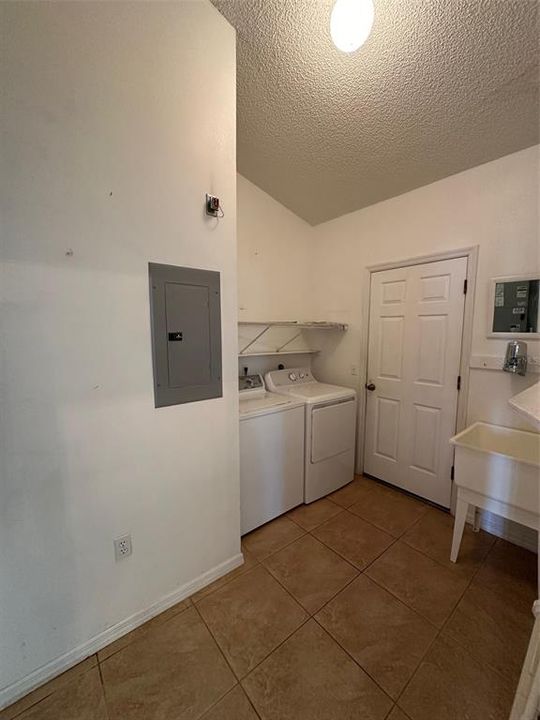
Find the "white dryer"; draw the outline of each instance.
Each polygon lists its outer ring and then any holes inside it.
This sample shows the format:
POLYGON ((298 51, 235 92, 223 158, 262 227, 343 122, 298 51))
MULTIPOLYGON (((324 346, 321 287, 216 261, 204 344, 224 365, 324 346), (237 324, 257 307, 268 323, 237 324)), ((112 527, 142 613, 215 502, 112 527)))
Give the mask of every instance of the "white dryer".
POLYGON ((239 378, 240 454, 240 473, 241 535, 248 532, 304 502, 304 403, 292 397, 266 392, 261 375, 249 375, 239 378))
POLYGON ((313 376, 309 367, 272 371, 266 374, 265 379, 268 390, 303 401, 305 406, 305 444, 304 503, 310 503, 338 489, 351 481, 354 476, 354 466, 357 406, 356 392, 352 389, 318 382, 313 376))

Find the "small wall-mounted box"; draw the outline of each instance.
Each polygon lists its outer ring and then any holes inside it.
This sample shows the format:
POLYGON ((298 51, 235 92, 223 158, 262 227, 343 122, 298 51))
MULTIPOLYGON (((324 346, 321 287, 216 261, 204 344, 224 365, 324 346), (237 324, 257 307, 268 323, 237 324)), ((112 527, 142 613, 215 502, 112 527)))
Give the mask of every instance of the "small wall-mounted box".
POLYGON ((149 263, 150 296, 155 407, 159 407, 208 399, 222 396, 221 352, 220 272, 158 264, 149 263))
POLYGON ((208 194, 206 194, 206 214, 215 217, 219 217, 220 210, 222 213, 219 197, 208 194))

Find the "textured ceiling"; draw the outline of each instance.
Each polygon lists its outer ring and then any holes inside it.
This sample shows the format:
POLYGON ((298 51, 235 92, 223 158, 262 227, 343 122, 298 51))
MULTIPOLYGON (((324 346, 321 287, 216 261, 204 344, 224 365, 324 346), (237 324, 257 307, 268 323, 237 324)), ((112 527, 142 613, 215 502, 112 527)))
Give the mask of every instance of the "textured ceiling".
POLYGON ((334 48, 329 35, 330 0, 211 0, 237 30, 238 92, 238 171, 313 225, 537 143, 538 139, 538 5, 536 0, 376 0, 374 30, 364 46, 350 56, 334 48))

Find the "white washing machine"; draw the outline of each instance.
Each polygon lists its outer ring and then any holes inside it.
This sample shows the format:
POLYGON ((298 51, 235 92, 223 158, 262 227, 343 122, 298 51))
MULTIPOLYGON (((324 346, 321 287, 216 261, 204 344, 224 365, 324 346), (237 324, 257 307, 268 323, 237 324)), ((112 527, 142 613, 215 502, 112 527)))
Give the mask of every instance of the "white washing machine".
POLYGON ((357 399, 353 389, 317 382, 309 368, 296 368, 273 371, 266 374, 265 379, 268 390, 303 401, 305 406, 305 448, 304 503, 310 503, 342 487, 353 479, 356 433, 357 399))
POLYGON ((239 377, 240 409, 240 471, 241 535, 246 533, 304 502, 304 402, 295 398, 267 392, 262 378, 259 374, 239 377))

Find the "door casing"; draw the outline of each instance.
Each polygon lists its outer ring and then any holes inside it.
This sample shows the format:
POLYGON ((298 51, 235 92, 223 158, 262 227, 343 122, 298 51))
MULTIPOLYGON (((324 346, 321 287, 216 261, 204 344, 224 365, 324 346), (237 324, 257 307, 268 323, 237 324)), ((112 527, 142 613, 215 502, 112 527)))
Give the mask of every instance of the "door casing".
MULTIPOLYGON (((362 321, 360 370, 359 375, 362 384, 358 396, 359 412, 358 416, 361 421, 358 426, 356 471, 362 474, 364 467, 364 445, 366 417, 366 391, 364 385, 367 381, 369 336, 371 274, 380 271, 463 257, 468 258, 467 271, 467 293, 465 297, 462 343, 460 361, 461 388, 458 397, 456 423, 456 433, 465 428, 467 417, 467 406, 469 383, 469 371, 472 343, 474 303, 479 250, 479 245, 452 250, 367 266, 364 270, 364 280, 362 296, 362 321)), ((454 492, 452 492, 451 509, 455 506, 454 492)))

